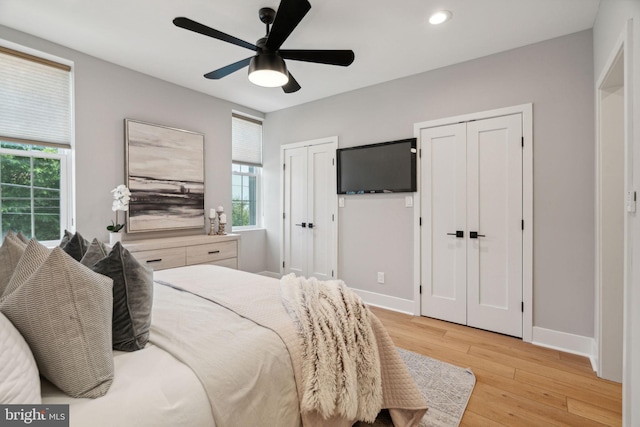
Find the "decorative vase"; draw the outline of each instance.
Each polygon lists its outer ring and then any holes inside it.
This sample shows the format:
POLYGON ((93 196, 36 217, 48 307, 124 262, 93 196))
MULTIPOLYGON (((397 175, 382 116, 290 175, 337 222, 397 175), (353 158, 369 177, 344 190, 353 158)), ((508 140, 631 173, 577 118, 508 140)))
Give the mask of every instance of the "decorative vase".
POLYGON ((111 246, 115 245, 117 241, 118 242, 121 242, 122 238, 122 234, 118 232, 110 232, 109 235, 109 242, 111 246))

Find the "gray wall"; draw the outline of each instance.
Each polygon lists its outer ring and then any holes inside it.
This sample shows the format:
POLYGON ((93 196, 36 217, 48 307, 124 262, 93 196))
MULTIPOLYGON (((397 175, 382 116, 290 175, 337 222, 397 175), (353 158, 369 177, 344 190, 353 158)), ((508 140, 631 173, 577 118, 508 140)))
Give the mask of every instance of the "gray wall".
MULTIPOLYGON (((601 75, 627 22, 632 28, 631 46, 625 57, 625 61, 631 61, 632 69, 627 82, 632 89, 631 133, 632 147, 631 175, 632 181, 631 190, 640 191, 640 133, 640 0, 602 0, 594 27, 594 67, 596 81, 601 75)), ((628 285, 625 290, 624 338, 625 344, 623 366, 623 425, 628 426, 640 426, 640 408, 637 404, 640 400, 640 328, 640 258, 638 254, 640 250, 640 225, 638 221, 638 213, 628 215, 629 229, 627 234, 632 260, 629 270, 628 285)))
MULTIPOLYGON (((154 78, 14 30, 0 26, 0 38, 15 43, 66 59, 74 62, 75 92, 75 154, 77 203, 76 229, 86 237, 107 240, 108 233, 105 228, 114 217, 111 208, 112 198, 110 190, 117 185, 125 182, 124 163, 124 130, 123 119, 128 118, 199 132, 205 134, 205 213, 212 207, 223 205, 227 211, 231 211, 231 113, 233 109, 262 118, 262 113, 154 78)), ((205 228, 186 231, 150 234, 146 233, 125 236, 127 239, 186 234, 202 234, 205 228)), ((265 258, 252 256, 242 264, 253 271, 263 271, 265 267, 265 258)), ((254 237, 260 247, 264 247, 264 236, 260 233, 245 236, 242 247, 248 250, 255 247, 254 237)))
MULTIPOLYGON (((279 146, 283 144, 337 135, 341 147, 412 137, 414 123, 526 103, 534 103, 534 326, 590 337, 594 336, 594 192, 593 59, 592 32, 589 30, 521 48, 267 114, 264 129, 265 153, 265 197, 276 205, 266 213, 268 255, 267 268, 278 272, 280 251, 279 226, 279 146)), ((339 263, 340 275, 351 287, 406 299, 413 297, 412 208, 404 208, 404 195, 371 195, 363 197, 353 196, 346 199, 346 207, 339 210, 339 263), (376 282, 376 271, 385 271, 387 283, 379 286, 376 282), (382 225, 386 217, 390 220, 389 228, 382 225)))
MULTIPOLYGON (((244 233, 242 265, 251 271, 279 271, 279 145, 338 134, 341 147, 412 137, 413 123, 530 102, 534 103, 534 322, 536 326, 593 337, 594 161, 593 154, 593 65, 591 31, 587 31, 545 42, 268 114, 265 123, 265 233, 244 233), (257 249, 267 246, 265 259, 257 249)), ((233 108, 260 117, 261 113, 150 77, 16 31, 0 26, 0 38, 75 61, 77 228, 87 236, 107 239, 105 227, 112 219, 110 190, 124 180, 123 118, 132 118, 205 133, 206 208, 221 205, 230 207, 230 113, 233 108)), ((349 197, 340 211, 340 245, 339 268, 342 276, 352 287, 406 299, 412 298, 413 239, 412 208, 404 208, 404 195, 349 197), (385 271, 387 282, 383 287, 375 282, 377 271, 385 271), (390 232, 382 233, 382 220, 390 218, 390 232)))

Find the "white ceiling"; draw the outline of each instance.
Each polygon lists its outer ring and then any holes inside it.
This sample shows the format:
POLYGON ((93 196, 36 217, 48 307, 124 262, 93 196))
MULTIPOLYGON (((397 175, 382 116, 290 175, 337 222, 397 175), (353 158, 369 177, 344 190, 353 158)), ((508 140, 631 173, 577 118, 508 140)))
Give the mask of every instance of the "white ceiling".
POLYGON ((278 8, 278 0, 0 0, 0 25, 22 31, 149 75, 198 91, 247 106, 266 113, 322 98, 591 28, 597 13, 599 0, 309 0, 313 7, 284 44, 282 49, 352 49, 355 53, 355 62, 347 68, 287 60, 287 67, 302 87, 297 93, 286 94, 279 88, 262 88, 249 83, 246 68, 217 81, 205 79, 202 74, 253 55, 252 51, 176 27, 171 23, 174 17, 183 16, 252 43, 264 36, 266 26, 257 19, 260 7, 278 8), (427 21, 429 15, 440 8, 453 12, 453 20, 439 26, 431 26, 427 21))

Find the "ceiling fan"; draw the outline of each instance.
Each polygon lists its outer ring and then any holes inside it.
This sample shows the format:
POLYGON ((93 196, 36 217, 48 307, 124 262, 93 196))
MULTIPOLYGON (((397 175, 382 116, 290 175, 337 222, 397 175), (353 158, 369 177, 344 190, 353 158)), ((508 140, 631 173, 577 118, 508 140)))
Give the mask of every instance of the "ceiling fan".
POLYGON ((266 24, 266 35, 257 41, 255 45, 204 25, 185 17, 178 17, 173 20, 174 25, 195 32, 248 49, 255 51, 256 55, 242 60, 210 72, 203 76, 209 79, 220 79, 249 65, 249 80, 255 84, 268 87, 282 87, 285 93, 292 93, 298 91, 301 87, 292 75, 288 72, 284 59, 294 60, 333 65, 346 66, 350 65, 355 58, 353 50, 298 50, 280 49, 281 46, 312 7, 307 0, 282 0, 277 13, 271 8, 260 8, 259 17, 262 22, 266 24))

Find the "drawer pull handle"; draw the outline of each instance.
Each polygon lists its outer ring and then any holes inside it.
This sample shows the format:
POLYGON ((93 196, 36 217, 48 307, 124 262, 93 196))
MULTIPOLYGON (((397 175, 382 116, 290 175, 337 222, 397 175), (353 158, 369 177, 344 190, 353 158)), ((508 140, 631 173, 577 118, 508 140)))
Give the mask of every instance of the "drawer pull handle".
POLYGON ((161 257, 160 259, 154 259, 148 260, 145 262, 150 263, 160 262, 162 261, 161 257))
POLYGON ((215 254, 220 253, 220 250, 217 250, 213 251, 209 251, 208 254, 215 254))

